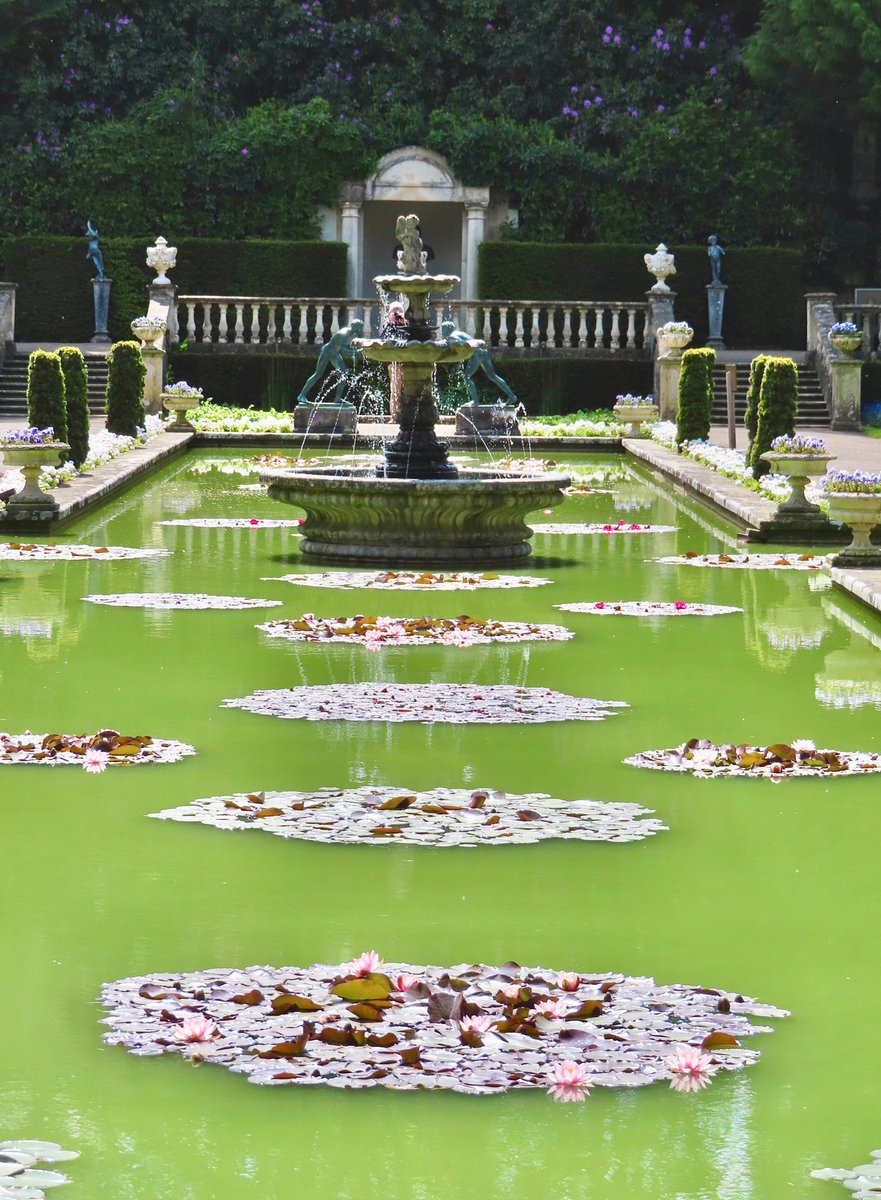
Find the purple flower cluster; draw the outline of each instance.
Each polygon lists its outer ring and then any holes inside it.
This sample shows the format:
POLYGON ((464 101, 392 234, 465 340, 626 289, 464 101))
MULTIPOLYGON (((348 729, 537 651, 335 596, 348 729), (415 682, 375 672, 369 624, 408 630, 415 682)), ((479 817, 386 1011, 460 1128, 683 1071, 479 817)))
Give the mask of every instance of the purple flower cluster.
POLYGON ((861 336, 861 331, 857 325, 852 322, 846 321, 840 322, 833 325, 830 330, 830 334, 834 335, 855 336, 861 336))
POLYGON ((0 445, 11 446, 35 446, 53 443, 55 439, 53 427, 42 429, 31 427, 23 430, 12 430, 0 435, 0 445))
POLYGON ((615 396, 615 406, 630 407, 641 407, 647 405, 652 405, 654 402, 652 394, 644 397, 627 393, 627 394, 615 396))
POLYGON ((817 437, 810 437, 798 434, 792 436, 782 435, 772 440, 770 450, 775 453, 782 454, 820 456, 825 456, 827 452, 824 440, 817 437))
POLYGON ((881 474, 861 471, 830 470, 823 481, 826 492, 832 494, 881 494, 881 474))

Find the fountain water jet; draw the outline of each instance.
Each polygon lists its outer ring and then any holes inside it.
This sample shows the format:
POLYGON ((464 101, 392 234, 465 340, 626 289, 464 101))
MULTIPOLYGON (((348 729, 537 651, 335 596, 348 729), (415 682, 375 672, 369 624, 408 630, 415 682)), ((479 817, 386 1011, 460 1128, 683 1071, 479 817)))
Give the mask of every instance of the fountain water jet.
POLYGON ((429 275, 426 270, 416 216, 399 217, 395 232, 403 247, 398 256, 399 272, 373 279, 382 293, 395 292, 407 297, 409 339, 404 345, 379 339, 352 339, 369 361, 401 364, 402 378, 397 435, 386 445, 383 464, 374 471, 332 467, 307 470, 266 470, 259 475, 271 498, 300 507, 307 513, 300 550, 305 557, 319 560, 441 563, 505 561, 529 555, 531 532, 524 519, 529 512, 558 505, 570 480, 562 474, 513 475, 493 469, 459 471, 449 460, 447 445, 436 438, 438 414, 431 388, 436 364, 464 362, 486 344, 456 331, 440 338, 430 320, 429 295, 447 295, 459 281, 454 275, 429 275))

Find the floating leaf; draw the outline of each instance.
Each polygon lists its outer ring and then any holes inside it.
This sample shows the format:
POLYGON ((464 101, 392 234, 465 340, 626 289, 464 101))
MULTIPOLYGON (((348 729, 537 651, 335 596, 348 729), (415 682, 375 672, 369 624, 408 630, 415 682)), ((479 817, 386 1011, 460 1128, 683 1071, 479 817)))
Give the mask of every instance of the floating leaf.
POLYGON ((347 1006, 348 1011, 352 1013, 358 1020, 365 1021, 380 1021, 384 1018, 381 1010, 375 1006, 365 1002, 365 1003, 354 1004, 347 1006))
POLYGON ((323 1007, 308 998, 288 993, 274 997, 271 1003, 272 1012, 276 1015, 282 1015, 292 1011, 307 1012, 318 1012, 323 1007))
POLYGON ((740 1042, 732 1035, 722 1031, 714 1031, 705 1037, 701 1043, 703 1050, 710 1050, 730 1048, 740 1048, 740 1042))
POLYGON ((295 1040, 283 1041, 278 1043, 266 1050, 258 1052, 258 1057, 265 1059, 294 1058, 303 1055, 306 1051, 306 1046, 308 1039, 308 1035, 304 1033, 295 1040))
POLYGON ((252 1006, 258 1005, 263 1001, 264 997, 263 993, 258 989, 253 989, 245 993, 232 996, 232 1002, 252 1006))
POLYGON ((390 993, 394 990, 391 982, 386 975, 374 973, 367 976, 341 982, 331 989, 332 994, 348 1001, 356 1002, 387 999, 390 993))

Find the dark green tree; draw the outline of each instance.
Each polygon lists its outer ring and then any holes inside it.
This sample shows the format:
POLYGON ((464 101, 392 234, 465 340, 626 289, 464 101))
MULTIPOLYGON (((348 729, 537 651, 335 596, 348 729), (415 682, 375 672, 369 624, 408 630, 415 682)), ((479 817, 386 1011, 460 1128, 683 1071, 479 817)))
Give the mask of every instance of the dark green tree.
POLYGON ((798 405, 798 370, 793 360, 787 358, 767 356, 761 386, 756 434, 751 445, 748 462, 756 479, 770 471, 770 465, 759 457, 770 449, 772 441, 779 436, 794 434, 798 405))
POLYGON ((679 400, 677 416, 676 442, 679 447, 693 440, 704 440, 708 439, 712 418, 713 392, 713 371, 716 360, 716 352, 710 348, 688 349, 683 354, 679 388, 679 400))
POLYGON ((31 426, 42 429, 52 427, 56 441, 67 442, 67 425, 65 401, 65 382, 60 359, 57 354, 41 350, 35 350, 29 355, 27 388, 28 421, 31 426))
POLYGON ((65 385, 67 425, 67 439, 71 447, 70 459, 77 468, 81 467, 88 454, 90 413, 88 403, 88 372, 83 353, 76 347, 61 347, 58 353, 64 377, 65 385))
POLYGON ((108 375, 106 393, 106 427, 111 433, 134 437, 145 422, 144 389, 145 367, 138 342, 123 341, 114 343, 108 356, 108 375))

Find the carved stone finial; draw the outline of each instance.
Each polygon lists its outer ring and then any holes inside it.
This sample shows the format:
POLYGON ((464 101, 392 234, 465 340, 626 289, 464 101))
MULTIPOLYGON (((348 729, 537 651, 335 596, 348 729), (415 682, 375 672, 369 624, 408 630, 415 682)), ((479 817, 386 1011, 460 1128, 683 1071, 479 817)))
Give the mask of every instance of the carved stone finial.
POLYGON ((152 281, 154 285, 170 285, 171 282, 167 275, 167 271, 176 265, 177 247, 169 246, 164 236, 159 236, 153 246, 147 248, 146 257, 146 265, 157 272, 156 278, 152 281))
POLYGON ((643 258, 648 271, 656 277, 656 282, 651 290, 658 292, 670 292, 669 288, 665 281, 667 277, 676 274, 674 256, 668 250, 664 243, 660 243, 653 254, 646 253, 643 258))
POLYGON ((395 234, 402 248, 397 252, 397 265, 400 272, 406 274, 423 275, 427 273, 427 255, 424 250, 419 230, 419 218, 414 214, 405 216, 401 215, 397 218, 395 234))

